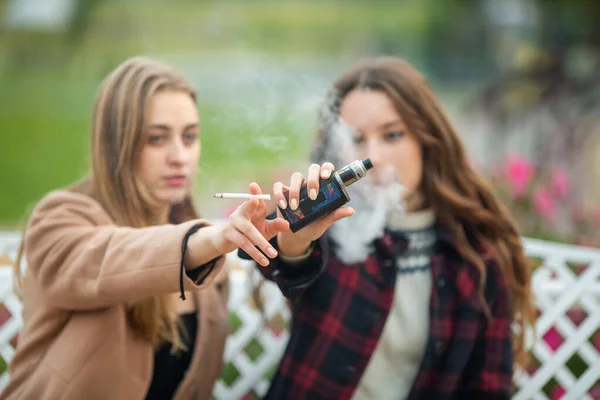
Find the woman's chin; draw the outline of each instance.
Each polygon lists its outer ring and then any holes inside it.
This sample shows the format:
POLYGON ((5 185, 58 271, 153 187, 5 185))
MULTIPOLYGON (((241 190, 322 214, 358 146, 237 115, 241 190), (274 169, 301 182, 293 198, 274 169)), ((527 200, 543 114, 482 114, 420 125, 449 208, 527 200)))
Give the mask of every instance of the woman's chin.
POLYGON ((154 198, 161 204, 168 206, 174 205, 183 202, 188 195, 188 190, 185 188, 170 188, 154 193, 154 198))

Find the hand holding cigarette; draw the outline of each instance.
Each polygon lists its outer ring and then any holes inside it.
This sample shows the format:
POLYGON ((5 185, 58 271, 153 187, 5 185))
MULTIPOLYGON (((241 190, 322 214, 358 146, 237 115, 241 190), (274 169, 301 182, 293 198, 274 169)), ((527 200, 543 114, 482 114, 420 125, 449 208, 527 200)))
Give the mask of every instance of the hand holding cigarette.
POLYGON ((215 193, 214 198, 237 198, 248 199, 231 214, 225 223, 216 227, 218 234, 212 235, 213 245, 223 254, 239 248, 243 250, 258 263, 263 266, 270 265, 267 257, 274 258, 279 254, 268 241, 281 232, 289 230, 289 222, 280 217, 273 220, 267 220, 267 208, 264 200, 270 199, 270 195, 262 193, 258 184, 252 183, 249 187, 249 193, 215 193))

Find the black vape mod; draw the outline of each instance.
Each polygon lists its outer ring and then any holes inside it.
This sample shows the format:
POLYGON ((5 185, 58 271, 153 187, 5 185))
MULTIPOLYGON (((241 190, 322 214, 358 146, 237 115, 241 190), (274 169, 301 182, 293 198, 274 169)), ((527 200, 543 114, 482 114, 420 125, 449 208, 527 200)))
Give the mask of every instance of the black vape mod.
MULTIPOLYGON (((297 210, 292 210, 289 206, 283 210, 278 206, 282 215, 290 224, 290 230, 295 233, 320 218, 329 214, 346 203, 350 200, 346 187, 366 176, 367 172, 373 165, 370 159, 367 158, 361 161, 356 160, 334 172, 328 179, 320 179, 319 190, 317 198, 313 201, 308 195, 306 183, 303 184, 299 193, 299 204, 297 210)), ((289 205, 289 199, 286 193, 286 199, 289 205)))

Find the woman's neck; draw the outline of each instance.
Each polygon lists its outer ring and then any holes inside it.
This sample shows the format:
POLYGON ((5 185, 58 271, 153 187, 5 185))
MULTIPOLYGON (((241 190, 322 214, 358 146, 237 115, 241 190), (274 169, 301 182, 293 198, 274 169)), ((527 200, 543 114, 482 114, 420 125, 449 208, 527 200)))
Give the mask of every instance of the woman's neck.
POLYGON ((169 222, 170 208, 171 207, 166 207, 162 208, 162 206, 160 209, 156 209, 153 213, 154 224, 159 225, 167 224, 169 222))
POLYGON ((406 213, 410 213, 420 211, 425 209, 427 205, 424 197, 420 191, 414 191, 407 196, 405 200, 406 209, 406 213))

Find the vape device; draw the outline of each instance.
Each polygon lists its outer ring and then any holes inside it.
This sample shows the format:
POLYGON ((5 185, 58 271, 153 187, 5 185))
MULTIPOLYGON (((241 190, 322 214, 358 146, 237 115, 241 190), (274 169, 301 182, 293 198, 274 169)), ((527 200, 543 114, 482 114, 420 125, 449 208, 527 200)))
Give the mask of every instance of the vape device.
MULTIPOLYGON (((282 215, 290 224, 290 230, 295 233, 320 218, 329 214, 349 201, 350 197, 346 189, 346 187, 366 176, 367 172, 373 165, 370 159, 367 158, 361 161, 356 160, 332 173, 328 179, 320 179, 318 195, 315 201, 309 198, 306 183, 303 184, 299 193, 299 204, 297 210, 292 210, 289 206, 284 209, 278 206, 282 215)), ((286 192, 286 199, 289 205, 288 195, 286 192)))

